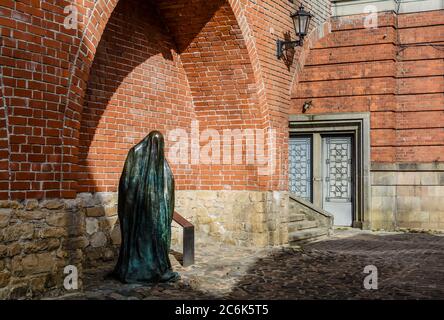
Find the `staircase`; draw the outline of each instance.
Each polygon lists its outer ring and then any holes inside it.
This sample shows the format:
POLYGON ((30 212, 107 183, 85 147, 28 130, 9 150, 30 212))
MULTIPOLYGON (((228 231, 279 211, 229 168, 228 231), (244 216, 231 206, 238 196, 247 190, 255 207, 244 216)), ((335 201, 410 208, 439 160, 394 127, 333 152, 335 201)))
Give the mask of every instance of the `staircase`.
POLYGON ((294 245, 304 243, 320 240, 327 237, 330 233, 333 223, 333 216, 319 208, 315 208, 312 204, 305 201, 290 194, 289 209, 289 225, 288 223, 289 241, 290 245, 294 245))

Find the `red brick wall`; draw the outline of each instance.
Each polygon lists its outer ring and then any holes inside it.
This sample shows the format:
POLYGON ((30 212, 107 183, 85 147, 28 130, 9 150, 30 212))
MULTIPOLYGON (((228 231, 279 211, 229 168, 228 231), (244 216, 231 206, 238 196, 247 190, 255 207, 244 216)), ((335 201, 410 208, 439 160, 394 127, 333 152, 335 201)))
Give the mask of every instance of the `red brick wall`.
MULTIPOLYGON (((136 143, 151 130, 158 129, 167 135, 169 130, 182 128, 191 133, 190 125, 192 119, 198 120, 201 132, 211 127, 222 134, 224 129, 260 128, 260 115, 255 94, 255 81, 247 50, 235 17, 229 5, 224 1, 205 2, 200 0, 190 5, 183 1, 169 2, 160 2, 159 7, 148 4, 135 10, 138 1, 121 0, 111 16, 97 50, 91 72, 82 116, 79 179, 80 191, 115 191, 125 156, 129 148, 136 143), (158 18, 160 13, 164 18, 162 24, 158 18), (176 14, 179 9, 181 16, 176 14)), ((239 165, 201 165, 173 166, 178 189, 257 189, 257 170, 255 166, 239 165)))
MULTIPOLYGON (((109 102, 95 101, 91 94, 85 95, 88 87, 92 90, 107 84, 88 81, 91 74, 104 71, 98 67, 90 72, 105 28, 118 0, 79 1, 37 0, 2 0, 0 4, 2 96, 0 115, 0 170, 1 198, 8 196, 14 199, 35 198, 75 197, 78 190, 114 190, 116 177, 122 164, 123 150, 149 130, 134 130, 128 142, 121 144, 113 139, 123 118, 123 112, 116 119, 114 113, 125 100, 122 96, 102 92, 103 97, 108 95, 109 102), (79 10, 79 29, 69 31, 63 25, 66 15, 63 8, 74 3, 79 10), (101 159, 105 150, 116 150, 108 160, 101 159), (91 111, 102 112, 99 120, 97 116, 82 119, 85 106, 85 116, 92 116, 91 111), (92 153, 87 155, 89 143, 92 153), (98 128, 93 129, 96 120, 98 128)), ((259 177, 254 166, 203 167, 188 169, 176 168, 182 187, 209 189, 250 189, 285 190, 287 182, 287 118, 289 102, 289 89, 295 70, 294 62, 289 68, 282 60, 275 59, 275 40, 294 30, 288 13, 295 10, 299 3, 274 0, 259 2, 244 0, 182 1, 155 0, 150 2, 157 8, 157 18, 163 21, 162 35, 164 40, 177 44, 176 50, 180 59, 172 52, 173 60, 164 57, 162 61, 153 59, 139 65, 140 70, 150 65, 170 64, 165 76, 181 78, 184 71, 187 78, 197 117, 202 121, 202 127, 228 128, 275 128, 279 134, 276 147, 277 165, 275 175, 259 177)), ((168 112, 159 110, 176 99, 185 110, 189 102, 177 97, 167 97, 172 100, 155 106, 166 118, 156 119, 158 126, 168 128, 168 112)), ((137 71, 118 66, 125 76, 119 73, 108 78, 122 77, 121 90, 137 77, 137 71)), ((105 53, 99 51, 97 65, 105 53)), ((117 55, 114 47, 107 56, 117 55)), ((190 116, 180 115, 186 123, 190 116)), ((141 52, 135 59, 143 58, 141 52)))
MULTIPOLYGON (((176 42, 192 93, 194 107, 201 131, 208 129, 216 129, 221 136, 224 129, 246 129, 261 128, 261 121, 262 117, 256 94, 255 78, 253 69, 242 33, 230 4, 226 0, 208 1, 201 0, 191 2, 183 0, 177 0, 172 3, 166 0, 160 1, 159 8, 176 42)), ((187 184, 189 189, 257 189, 257 167, 245 165, 245 146, 242 152, 243 159, 242 164, 198 165, 193 166, 193 175, 188 177, 187 184)))
POLYGON ((75 38, 73 32, 64 32, 60 27, 63 22, 63 6, 51 2, 2 0, 0 4, 0 21, 1 37, 0 60, 2 79, 2 106, 8 115, 9 155, 8 171, 10 171, 10 194, 12 198, 37 197, 51 197, 60 195, 60 171, 61 133, 63 114, 62 104, 66 101, 68 68, 70 62, 73 58, 73 52, 75 45, 75 38))
MULTIPOLYGON (((152 130, 158 130, 164 133, 176 128, 183 128, 189 131, 194 114, 191 94, 185 72, 172 37, 168 33, 164 25, 159 21, 157 12, 150 4, 134 0, 121 0, 114 10, 101 39, 90 74, 81 118, 79 160, 79 191, 84 192, 107 191, 115 191, 128 150, 152 130)), ((179 186, 183 185, 183 180, 187 178, 186 171, 190 174, 190 166, 173 168, 179 186)))
POLYGON ((444 66, 443 62, 444 52, 431 46, 409 47, 403 48, 404 45, 444 43, 444 28, 443 11, 432 11, 423 13, 405 14, 397 16, 392 13, 380 13, 379 18, 379 25, 377 29, 364 29, 362 16, 345 17, 337 18, 332 21, 333 29, 331 34, 320 41, 310 54, 299 82, 293 87, 291 113, 301 113, 304 101, 313 100, 313 107, 308 113, 351 112, 371 112, 371 146, 372 162, 423 162, 442 161, 444 152, 444 113, 442 109, 444 102, 444 66))
MULTIPOLYGON (((397 127, 396 136, 396 161, 417 162, 444 161, 444 51, 443 47, 422 46, 406 48, 400 52, 397 67, 397 104, 396 123, 397 127)), ((398 21, 399 39, 400 45, 421 44, 444 44, 444 10, 417 14, 400 15, 398 21)))

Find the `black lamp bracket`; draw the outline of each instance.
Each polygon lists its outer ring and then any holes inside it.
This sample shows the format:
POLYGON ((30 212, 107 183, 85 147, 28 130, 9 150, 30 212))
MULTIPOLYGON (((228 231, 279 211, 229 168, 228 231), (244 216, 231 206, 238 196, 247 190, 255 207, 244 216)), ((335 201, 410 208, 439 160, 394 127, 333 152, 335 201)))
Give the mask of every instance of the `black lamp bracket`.
POLYGON ((277 52, 276 52, 278 60, 279 59, 281 59, 283 55, 284 51, 285 51, 291 48, 295 48, 297 46, 302 46, 303 44, 303 38, 298 39, 300 40, 290 41, 277 40, 277 52))

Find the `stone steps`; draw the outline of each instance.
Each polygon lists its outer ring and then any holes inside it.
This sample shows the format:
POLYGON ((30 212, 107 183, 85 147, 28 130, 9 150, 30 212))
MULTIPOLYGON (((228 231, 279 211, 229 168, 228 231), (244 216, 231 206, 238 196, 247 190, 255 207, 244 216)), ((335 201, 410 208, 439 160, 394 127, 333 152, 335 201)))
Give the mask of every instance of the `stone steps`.
POLYGON ((318 225, 317 221, 303 220, 302 221, 298 221, 290 223, 289 226, 289 231, 290 233, 294 231, 309 229, 316 228, 318 227, 318 225))
MULTIPOLYGON (((299 201, 295 198, 290 198, 289 207, 289 220, 288 225, 289 241, 290 245, 295 245, 315 241, 329 236, 329 228, 323 219, 322 221, 323 216, 318 220, 316 215, 317 211, 311 210, 310 204, 299 201)), ((323 213, 317 213, 320 215, 323 213)))
POLYGON ((306 219, 306 216, 303 214, 292 214, 291 216, 290 214, 289 221, 290 223, 298 221, 301 221, 306 219))
POLYGON ((327 228, 309 228, 311 229, 307 229, 295 231, 289 233, 289 240, 290 244, 297 244, 301 242, 311 241, 318 240, 320 237, 327 236, 329 232, 327 228))

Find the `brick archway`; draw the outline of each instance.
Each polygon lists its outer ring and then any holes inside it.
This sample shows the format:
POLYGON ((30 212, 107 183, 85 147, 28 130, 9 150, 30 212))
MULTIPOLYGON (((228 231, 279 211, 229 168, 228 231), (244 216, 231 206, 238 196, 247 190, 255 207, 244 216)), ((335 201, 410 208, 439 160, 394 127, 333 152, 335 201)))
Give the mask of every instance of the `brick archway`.
MULTIPOLYGON (((243 128, 249 127, 260 128, 269 128, 267 106, 264 95, 262 75, 254 42, 239 1, 218 0, 202 6, 216 11, 205 18, 209 21, 196 21, 197 29, 183 24, 187 19, 175 20, 178 6, 186 4, 179 0, 172 4, 168 1, 153 1, 163 19, 163 23, 170 29, 172 39, 176 46, 175 50, 180 54, 180 61, 184 67, 195 108, 197 119, 202 123, 204 128, 222 128, 218 122, 227 118, 227 114, 233 115, 231 123, 225 122, 224 127, 243 128), (202 36, 217 38, 222 31, 223 40, 211 39, 209 45, 192 38, 202 36), (219 75, 206 77, 211 70, 218 69, 219 75), (217 65, 217 59, 229 69, 223 71, 217 65), (224 80, 226 87, 217 89, 224 80), (227 81, 234 81, 231 90, 227 81), (207 86, 208 90, 202 90, 202 86, 207 86), (183 30, 190 30, 186 35, 183 30), (220 115, 215 117, 216 110, 220 115), (233 44, 240 47, 234 49, 233 44), (197 55, 201 61, 195 60, 197 55)), ((67 198, 75 197, 78 188, 79 154, 80 134, 84 101, 91 69, 101 39, 107 24, 117 5, 116 1, 99 1, 92 10, 90 18, 84 28, 84 34, 69 82, 70 86, 64 118, 61 185, 61 196, 67 198)), ((251 168, 245 168, 249 173, 249 181, 258 179, 251 168)), ((209 187, 211 183, 211 179, 201 184, 202 188, 209 187)), ((246 188, 256 188, 258 184, 254 183, 246 188)), ((196 8, 191 6, 189 14, 196 8)), ((202 171, 208 171, 207 167, 202 171)))
MULTIPOLYGON (((75 197, 76 193, 75 177, 73 172, 77 161, 77 151, 79 135, 81 112, 83 105, 83 100, 91 66, 94 58, 97 47, 106 25, 119 0, 101 0, 91 4, 90 8, 86 8, 80 12, 85 17, 85 11, 90 11, 87 21, 79 24, 80 27, 81 37, 74 60, 70 69, 68 81, 69 86, 66 105, 64 110, 62 140, 61 167, 60 197, 65 198, 71 198, 75 197)), ((82 5, 77 7, 84 9, 82 5)))

